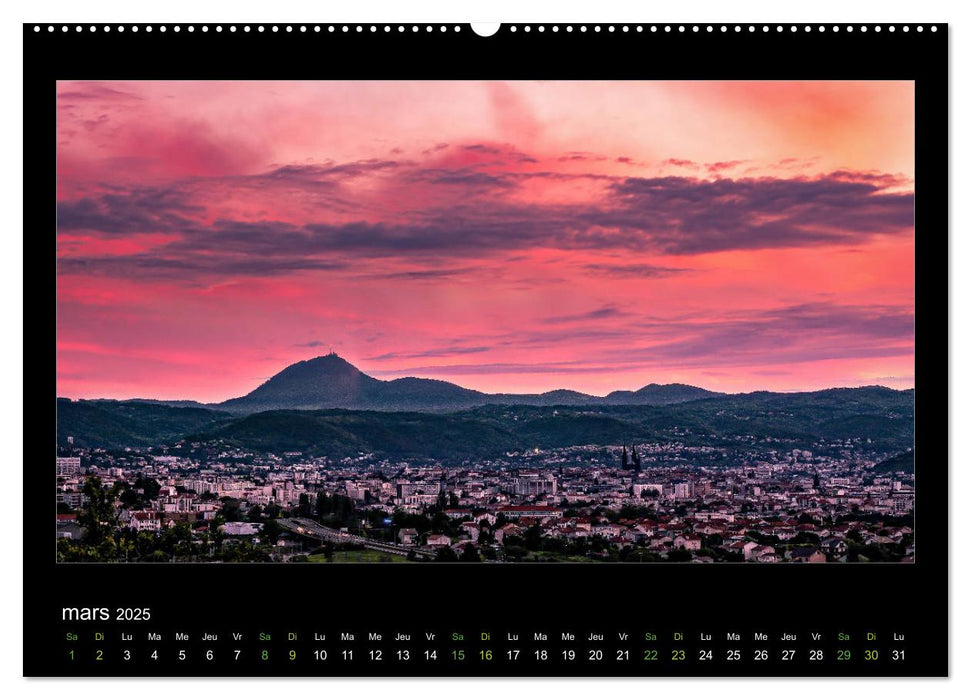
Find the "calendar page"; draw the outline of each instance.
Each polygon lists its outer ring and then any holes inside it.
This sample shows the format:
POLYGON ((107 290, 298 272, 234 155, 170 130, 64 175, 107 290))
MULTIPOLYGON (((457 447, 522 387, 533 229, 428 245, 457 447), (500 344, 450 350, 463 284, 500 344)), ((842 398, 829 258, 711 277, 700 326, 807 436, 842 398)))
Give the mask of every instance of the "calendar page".
POLYGON ((947 676, 947 330, 937 321, 947 309, 947 25, 505 24, 490 34, 466 25, 187 24, 121 25, 24 25, 26 376, 39 378, 26 396, 25 527, 26 606, 37 614, 25 634, 25 676, 947 676), (54 479, 38 454, 54 447, 54 479))

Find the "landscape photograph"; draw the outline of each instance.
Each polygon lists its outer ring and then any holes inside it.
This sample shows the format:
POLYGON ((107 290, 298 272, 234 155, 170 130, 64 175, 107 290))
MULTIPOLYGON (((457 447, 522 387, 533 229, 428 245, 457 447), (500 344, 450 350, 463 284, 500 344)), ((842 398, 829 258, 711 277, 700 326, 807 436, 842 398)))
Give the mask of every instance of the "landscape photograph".
POLYGON ((915 562, 914 83, 907 81, 59 81, 56 93, 56 560, 60 563, 474 564, 700 564, 775 565, 905 564, 915 562))

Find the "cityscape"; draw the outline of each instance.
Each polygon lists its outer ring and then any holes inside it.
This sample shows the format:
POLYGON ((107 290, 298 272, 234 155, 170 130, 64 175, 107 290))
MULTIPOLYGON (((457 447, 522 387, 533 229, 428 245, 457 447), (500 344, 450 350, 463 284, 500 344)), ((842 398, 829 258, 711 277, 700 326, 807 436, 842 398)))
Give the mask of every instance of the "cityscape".
MULTIPOLYGON (((428 456, 436 439, 442 449, 441 422, 451 416, 426 416, 430 429, 399 436, 419 443, 397 451, 377 437, 364 450, 320 440, 300 420, 308 414, 323 421, 362 420, 364 433, 383 425, 393 430, 402 416, 420 425, 420 414, 373 411, 281 409, 234 417, 216 410, 129 402, 60 402, 57 472, 57 536, 59 561, 474 562, 914 562, 914 450, 894 451, 912 437, 912 393, 873 388, 754 399, 758 404, 798 406, 813 405, 812 414, 839 414, 824 401, 852 402, 853 411, 884 411, 882 425, 869 413, 871 437, 781 437, 771 419, 760 430, 762 437, 734 433, 720 406, 743 399, 720 396, 659 405, 596 406, 488 405, 464 411, 459 442, 480 440, 486 423, 516 439, 504 426, 523 423, 538 447, 506 449, 487 443, 481 456, 428 456), (718 421, 669 427, 660 441, 552 446, 557 441, 571 443, 555 426, 587 433, 583 421, 604 421, 605 414, 698 417, 707 409, 718 421), (212 426, 165 445, 125 447, 90 426, 124 420, 185 412, 214 414, 212 426), (272 433, 278 418, 288 430, 272 451, 258 448, 272 433)), ((285 370, 260 388, 261 401, 288 399, 273 391, 296 370, 311 384, 333 386, 355 369, 333 354, 285 370)), ((645 431, 634 423, 624 423, 625 431, 645 431)), ((505 397, 534 403, 538 397, 505 397)))
MULTIPOLYGON (((873 455, 856 443, 819 446, 846 457, 814 457, 810 451, 767 451, 743 465, 715 468, 691 465, 692 456, 709 463, 710 452, 657 444, 630 448, 641 464, 624 469, 615 448, 579 447, 515 455, 475 468, 406 465, 374 461, 368 456, 332 463, 288 454, 255 461, 251 453, 227 452, 212 460, 133 454, 122 456, 83 450, 79 456, 58 458, 58 538, 84 538, 76 511, 88 507, 94 478, 108 491, 123 483, 114 526, 130 530, 129 551, 116 551, 113 558, 155 561, 449 561, 762 562, 913 561, 913 481, 899 472, 875 476, 871 469, 873 455), (684 465, 658 468, 657 464, 671 459, 684 465), (174 550, 165 550, 166 532, 174 550)), ((65 546, 59 550, 65 560, 85 555, 65 546)))

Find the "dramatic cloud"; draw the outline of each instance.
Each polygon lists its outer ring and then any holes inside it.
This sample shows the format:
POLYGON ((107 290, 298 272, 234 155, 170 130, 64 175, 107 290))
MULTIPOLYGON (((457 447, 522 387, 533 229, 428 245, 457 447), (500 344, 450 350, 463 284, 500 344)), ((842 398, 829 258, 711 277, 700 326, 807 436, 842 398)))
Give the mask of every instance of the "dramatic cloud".
POLYGON ((168 188, 137 188, 123 194, 105 194, 97 198, 86 197, 73 201, 59 202, 57 208, 57 223, 59 231, 85 230, 108 234, 123 234, 183 231, 193 226, 195 220, 186 216, 203 214, 205 206, 188 203, 183 193, 168 188))
POLYGON ((912 193, 887 193, 871 181, 847 178, 845 172, 813 179, 796 178, 720 179, 712 181, 673 177, 657 178, 629 178, 615 186, 614 190, 624 208, 592 217, 590 221, 645 235, 665 253, 690 254, 723 250, 798 247, 852 243, 873 234, 909 234, 914 224, 914 199, 912 193))
MULTIPOLYGON (((597 202, 579 205, 560 203, 521 203, 512 198, 475 199, 477 190, 513 188, 508 179, 479 172, 411 169, 404 176, 411 181, 422 180, 427 191, 441 186, 464 188, 466 196, 448 205, 402 211, 386 222, 308 222, 301 224, 275 220, 239 221, 220 219, 207 222, 205 205, 188 202, 188 195, 180 190, 140 188, 126 194, 106 194, 58 204, 58 224, 61 231, 83 230, 113 236, 125 234, 172 233, 180 237, 155 251, 170 269, 183 257, 186 270, 216 269, 224 258, 229 272, 242 273, 246 255, 267 263, 268 268, 300 269, 295 257, 305 258, 307 270, 336 264, 318 257, 366 253, 378 257, 433 253, 438 256, 488 256, 537 247, 574 251, 589 250, 651 252, 684 256, 717 251, 855 244, 875 234, 903 235, 913 230, 913 193, 884 191, 897 180, 844 172, 816 178, 776 178, 703 180, 677 177, 615 179, 597 202), (195 265, 199 253, 213 258, 208 264, 195 265)), ((260 178, 321 182, 323 177, 356 177, 365 172, 399 167, 393 163, 352 164, 345 166, 279 168, 260 178)), ((87 257, 84 264, 95 270, 98 261, 87 257)), ((150 266, 133 258, 127 262, 140 267, 150 266)), ((115 269, 117 261, 106 257, 103 262, 115 269)), ((671 271, 658 267, 652 275, 671 271)))

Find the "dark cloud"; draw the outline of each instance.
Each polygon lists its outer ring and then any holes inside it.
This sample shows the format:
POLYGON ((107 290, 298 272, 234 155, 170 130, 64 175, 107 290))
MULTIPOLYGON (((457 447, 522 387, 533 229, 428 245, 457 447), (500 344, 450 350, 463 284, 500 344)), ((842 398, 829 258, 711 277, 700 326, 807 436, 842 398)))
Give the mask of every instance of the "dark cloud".
POLYGON ((508 144, 497 144, 475 143, 473 144, 459 145, 459 149, 464 151, 483 155, 496 156, 498 161, 507 161, 525 163, 536 163, 538 160, 508 144))
POLYGON ((421 169, 410 174, 409 181, 423 181, 433 185, 448 185, 467 188, 470 190, 507 189, 517 186, 515 179, 507 176, 487 173, 468 168, 460 169, 421 169))
POLYGON ((591 215, 587 219, 593 223, 643 235, 655 247, 670 254, 694 254, 724 250, 796 247, 854 243, 874 234, 895 234, 913 227, 914 197, 912 193, 887 193, 876 183, 833 176, 812 179, 794 178, 723 179, 712 181, 675 177, 653 178, 627 178, 613 187, 620 206, 591 215))
POLYGON ((543 320, 544 323, 553 324, 568 323, 572 323, 580 321, 592 321, 619 317, 629 315, 612 305, 607 305, 584 313, 549 317, 543 320))
POLYGON ((557 160, 561 162, 597 162, 607 160, 607 157, 593 153, 581 151, 576 151, 572 152, 568 152, 562 156, 558 157, 557 160))
POLYGON ((477 271, 478 268, 472 267, 463 267, 459 268, 441 268, 382 273, 370 276, 377 279, 406 280, 420 280, 439 279, 464 275, 473 272, 477 271))
POLYGON ((187 217, 204 213, 205 207, 189 202, 184 192, 169 188, 136 188, 123 193, 109 193, 96 198, 90 197, 58 203, 57 208, 57 225, 59 230, 89 230, 109 234, 167 232, 185 229, 194 225, 194 220, 187 217))
MULTIPOLYGON (((120 269, 126 260, 138 268, 226 271, 245 274, 303 269, 334 269, 361 255, 379 258, 422 255, 442 261, 458 257, 501 257, 534 248, 690 255, 727 250, 806 247, 821 245, 856 245, 876 234, 909 233, 913 227, 914 194, 885 189, 899 184, 899 179, 877 173, 839 172, 816 178, 753 178, 708 180, 683 177, 637 178, 604 178, 604 195, 594 204, 523 203, 502 194, 525 177, 545 177, 545 173, 496 175, 469 169, 420 168, 395 161, 372 160, 341 164, 283 166, 258 176, 216 178, 222 187, 260 187, 269 182, 310 183, 339 187, 340 180, 382 171, 429 188, 448 188, 455 204, 417 207, 385 222, 373 220, 374 211, 363 212, 350 193, 344 199, 326 190, 314 191, 315 205, 322 211, 340 211, 345 219, 370 213, 368 221, 289 223, 275 220, 241 221, 225 219, 205 221, 205 191, 198 179, 166 187, 119 190, 57 204, 59 231, 88 230, 110 237, 142 233, 171 233, 178 238, 155 249, 156 262, 150 262, 147 255, 104 259, 104 268, 120 269)), ((632 276, 662 276, 683 270, 632 263, 588 267, 591 272, 632 276)), ((98 267, 98 258, 74 259, 68 265, 98 267)), ((549 177, 570 178, 575 176, 550 173, 549 177)))
POLYGON ((593 273, 600 274, 605 274, 612 277, 624 277, 649 278, 664 277, 690 271, 686 268, 677 268, 633 263, 629 264, 617 263, 597 263, 584 265, 584 268, 593 273))
POLYGON ((499 147, 493 145, 481 144, 470 144, 461 146, 462 150, 492 155, 497 155, 503 152, 499 147))
POLYGON ((722 161, 706 164, 706 168, 709 173, 717 174, 723 171, 732 169, 746 162, 746 160, 734 160, 730 161, 722 161))
POLYGON ((429 148, 423 149, 421 153, 427 156, 446 149, 449 147, 449 143, 439 143, 434 146, 429 148))
POLYGON ((858 171, 840 170, 829 173, 828 177, 840 180, 856 182, 862 182, 871 184, 879 188, 890 188, 908 185, 911 181, 899 175, 869 171, 858 171))
POLYGON ((315 181, 338 181, 342 179, 360 177, 380 172, 398 169, 404 164, 399 160, 365 159, 339 164, 318 164, 288 165, 282 166, 255 177, 269 181, 294 181, 298 182, 315 181))
POLYGON ((700 167, 699 164, 691 160, 671 158, 665 160, 662 164, 675 166, 676 167, 682 167, 694 169, 698 169, 700 167))
POLYGON ((279 257, 263 259, 217 255, 169 257, 162 257, 156 254, 135 254, 135 255, 61 257, 57 262, 58 273, 66 275, 83 274, 107 275, 114 277, 138 279, 147 278, 189 280, 205 276, 243 276, 264 277, 304 271, 333 271, 350 269, 351 265, 343 261, 332 261, 303 257, 279 257))
POLYGON ((99 114, 95 119, 81 120, 81 124, 87 131, 92 131, 109 122, 109 116, 106 114, 99 114))

